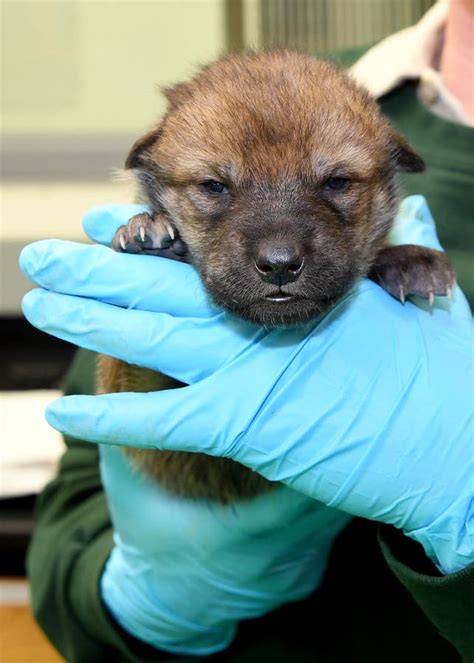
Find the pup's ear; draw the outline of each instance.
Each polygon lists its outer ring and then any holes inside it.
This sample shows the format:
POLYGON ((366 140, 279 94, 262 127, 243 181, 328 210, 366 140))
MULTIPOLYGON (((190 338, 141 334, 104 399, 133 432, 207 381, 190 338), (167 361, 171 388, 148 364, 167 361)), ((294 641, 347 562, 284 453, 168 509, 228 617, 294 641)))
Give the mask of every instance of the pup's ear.
MULTIPOLYGON (((150 159, 151 161, 150 149, 160 137, 162 123, 161 122, 149 132, 137 140, 132 147, 125 162, 125 169, 142 169, 151 168, 150 159)), ((182 103, 191 96, 191 85, 187 83, 180 83, 174 86, 161 89, 169 103, 168 112, 176 110, 182 103)))
POLYGON ((396 132, 392 132, 392 137, 393 157, 398 170, 408 172, 423 172, 427 166, 421 156, 419 156, 402 136, 396 132))
POLYGON ((136 141, 133 145, 126 159, 125 164, 125 169, 137 169, 149 167, 150 157, 149 148, 159 139, 161 128, 161 123, 136 141))
POLYGON ((162 91, 169 103, 168 111, 173 111, 175 110, 191 97, 191 84, 187 83, 179 83, 171 87, 162 88, 162 91))

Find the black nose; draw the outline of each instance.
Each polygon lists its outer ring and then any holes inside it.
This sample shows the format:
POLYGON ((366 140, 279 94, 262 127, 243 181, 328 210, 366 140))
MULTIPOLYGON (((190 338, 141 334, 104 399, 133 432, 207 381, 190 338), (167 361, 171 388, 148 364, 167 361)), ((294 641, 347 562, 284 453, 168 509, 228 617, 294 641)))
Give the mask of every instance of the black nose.
POLYGON ((296 280, 299 276, 303 268, 304 258, 300 251, 296 246, 288 245, 278 245, 266 243, 259 248, 255 262, 256 269, 262 279, 267 282, 276 284, 280 286, 296 280))

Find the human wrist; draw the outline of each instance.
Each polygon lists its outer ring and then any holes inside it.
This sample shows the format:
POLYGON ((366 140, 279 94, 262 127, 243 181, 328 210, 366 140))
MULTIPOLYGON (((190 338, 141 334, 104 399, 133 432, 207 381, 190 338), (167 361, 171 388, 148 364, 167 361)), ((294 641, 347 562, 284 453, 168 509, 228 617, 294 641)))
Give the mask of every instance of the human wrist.
MULTIPOLYGON (((168 599, 160 593, 160 584, 151 568, 142 557, 131 561, 135 564, 124 564, 122 551, 116 545, 108 559, 100 580, 100 592, 101 598, 109 613, 122 629, 135 638, 157 649, 180 655, 207 656, 226 649, 235 637, 237 626, 235 621, 223 619, 219 622, 210 625, 179 609, 183 604, 179 599, 180 587, 186 586, 186 578, 176 578, 176 600, 173 605, 168 599)), ((199 603, 199 596, 187 597, 193 604, 192 613, 197 614, 196 608, 199 603)), ((201 605, 201 615, 206 616, 206 606, 201 605)))
POLYGON ((430 525, 411 530, 404 530, 404 534, 421 545, 429 558, 443 575, 449 575, 462 570, 474 562, 474 501, 472 494, 465 497, 460 496, 456 502, 446 511, 434 520, 430 525))

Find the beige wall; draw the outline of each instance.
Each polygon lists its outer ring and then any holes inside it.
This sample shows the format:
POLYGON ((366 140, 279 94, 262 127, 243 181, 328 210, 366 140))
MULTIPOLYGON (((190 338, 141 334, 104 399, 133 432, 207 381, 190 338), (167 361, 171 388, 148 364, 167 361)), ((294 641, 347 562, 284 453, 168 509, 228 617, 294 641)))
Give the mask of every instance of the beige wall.
POLYGON ((224 50, 224 27, 223 0, 77 0, 41 1, 3 0, 0 4, 2 15, 2 130, 9 134, 86 132, 133 133, 151 123, 163 109, 163 101, 156 91, 156 86, 176 82, 189 76, 199 64, 212 60, 224 50))
MULTIPOLYGON (((1 130, 14 144, 18 136, 63 136, 67 148, 69 135, 92 135, 96 134, 128 137, 124 142, 124 157, 130 143, 146 129, 164 109, 164 102, 156 90, 157 85, 166 85, 189 77, 198 65, 216 58, 225 48, 224 0, 68 0, 46 1, 0 0, 1 21, 0 48, 2 77, 1 84, 1 130)), ((89 207, 100 204, 131 201, 133 197, 128 187, 105 177, 100 180, 86 181, 7 179, 0 187, 0 314, 19 314, 21 295, 31 286, 20 274, 17 264, 20 248, 33 240, 52 237, 85 240, 80 219, 89 207)), ((21 158, 29 160, 27 148, 21 158)))

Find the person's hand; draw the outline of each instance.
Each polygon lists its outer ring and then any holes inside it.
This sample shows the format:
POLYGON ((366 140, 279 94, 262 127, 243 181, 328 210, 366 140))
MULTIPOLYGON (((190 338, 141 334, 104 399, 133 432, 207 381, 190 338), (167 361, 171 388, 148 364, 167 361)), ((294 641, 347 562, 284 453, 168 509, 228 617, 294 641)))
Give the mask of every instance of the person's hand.
MULTIPOLYGON (((283 604, 303 599, 319 586, 333 541, 350 519, 349 515, 327 507, 288 487, 280 486, 254 499, 228 505, 174 497, 138 472, 118 448, 103 446, 100 450, 102 480, 106 493, 114 529, 114 546, 101 577, 101 596, 108 610, 125 630, 154 647, 182 655, 208 655, 226 648, 233 641, 239 621, 261 616, 283 604)), ((67 271, 76 269, 83 246, 54 244, 66 250, 64 267, 67 271)), ((205 316, 213 309, 205 305, 207 295, 193 275, 195 312, 205 316)), ((119 302, 137 301, 139 295, 122 282, 113 295, 114 284, 109 282, 109 296, 118 298, 119 302)), ((114 266, 107 261, 118 256, 97 246, 102 272, 114 276, 114 266)), ((166 290, 173 287, 172 264, 165 260, 170 272, 158 285, 166 290)), ((191 311, 188 299, 180 304, 178 291, 174 302, 178 312, 183 304, 191 311)), ((134 208, 121 207, 116 209, 122 215, 133 215, 134 208)), ((148 282, 142 287, 156 289, 158 283, 148 282)), ((91 273, 90 287, 100 286, 91 273)))
POLYGON ((349 520, 347 514, 328 508, 285 486, 280 486, 266 494, 230 505, 174 497, 138 472, 118 448, 101 446, 101 472, 112 518, 115 544, 101 579, 102 598, 115 619, 129 632, 155 647, 183 655, 207 655, 226 648, 234 637, 238 621, 260 616, 285 603, 303 599, 317 587, 321 579, 334 538, 349 520))
MULTIPOLYGON (((197 275, 190 266, 154 258, 114 254, 103 247, 84 247, 68 243, 44 242, 29 247, 21 256, 24 273, 46 290, 31 291, 24 301, 24 313, 33 324, 62 338, 133 363, 158 370, 191 386, 161 393, 66 397, 51 405, 46 415, 52 426, 77 437, 108 444, 197 451, 230 457, 275 481, 280 481, 333 508, 396 526, 424 546, 425 551, 444 573, 456 571, 473 560, 472 503, 473 450, 471 432, 471 323, 469 309, 458 288, 447 311, 436 306, 428 313, 409 303, 401 305, 373 283, 364 280, 322 319, 298 328, 266 330, 244 323, 211 307, 197 275)), ((107 208, 90 213, 85 223, 92 238, 111 238, 117 226, 124 222, 119 208, 107 208)), ((400 224, 410 229, 416 221, 434 229, 428 209, 419 196, 401 212, 411 217, 400 224)), ((404 242, 414 243, 409 231, 404 242)))

